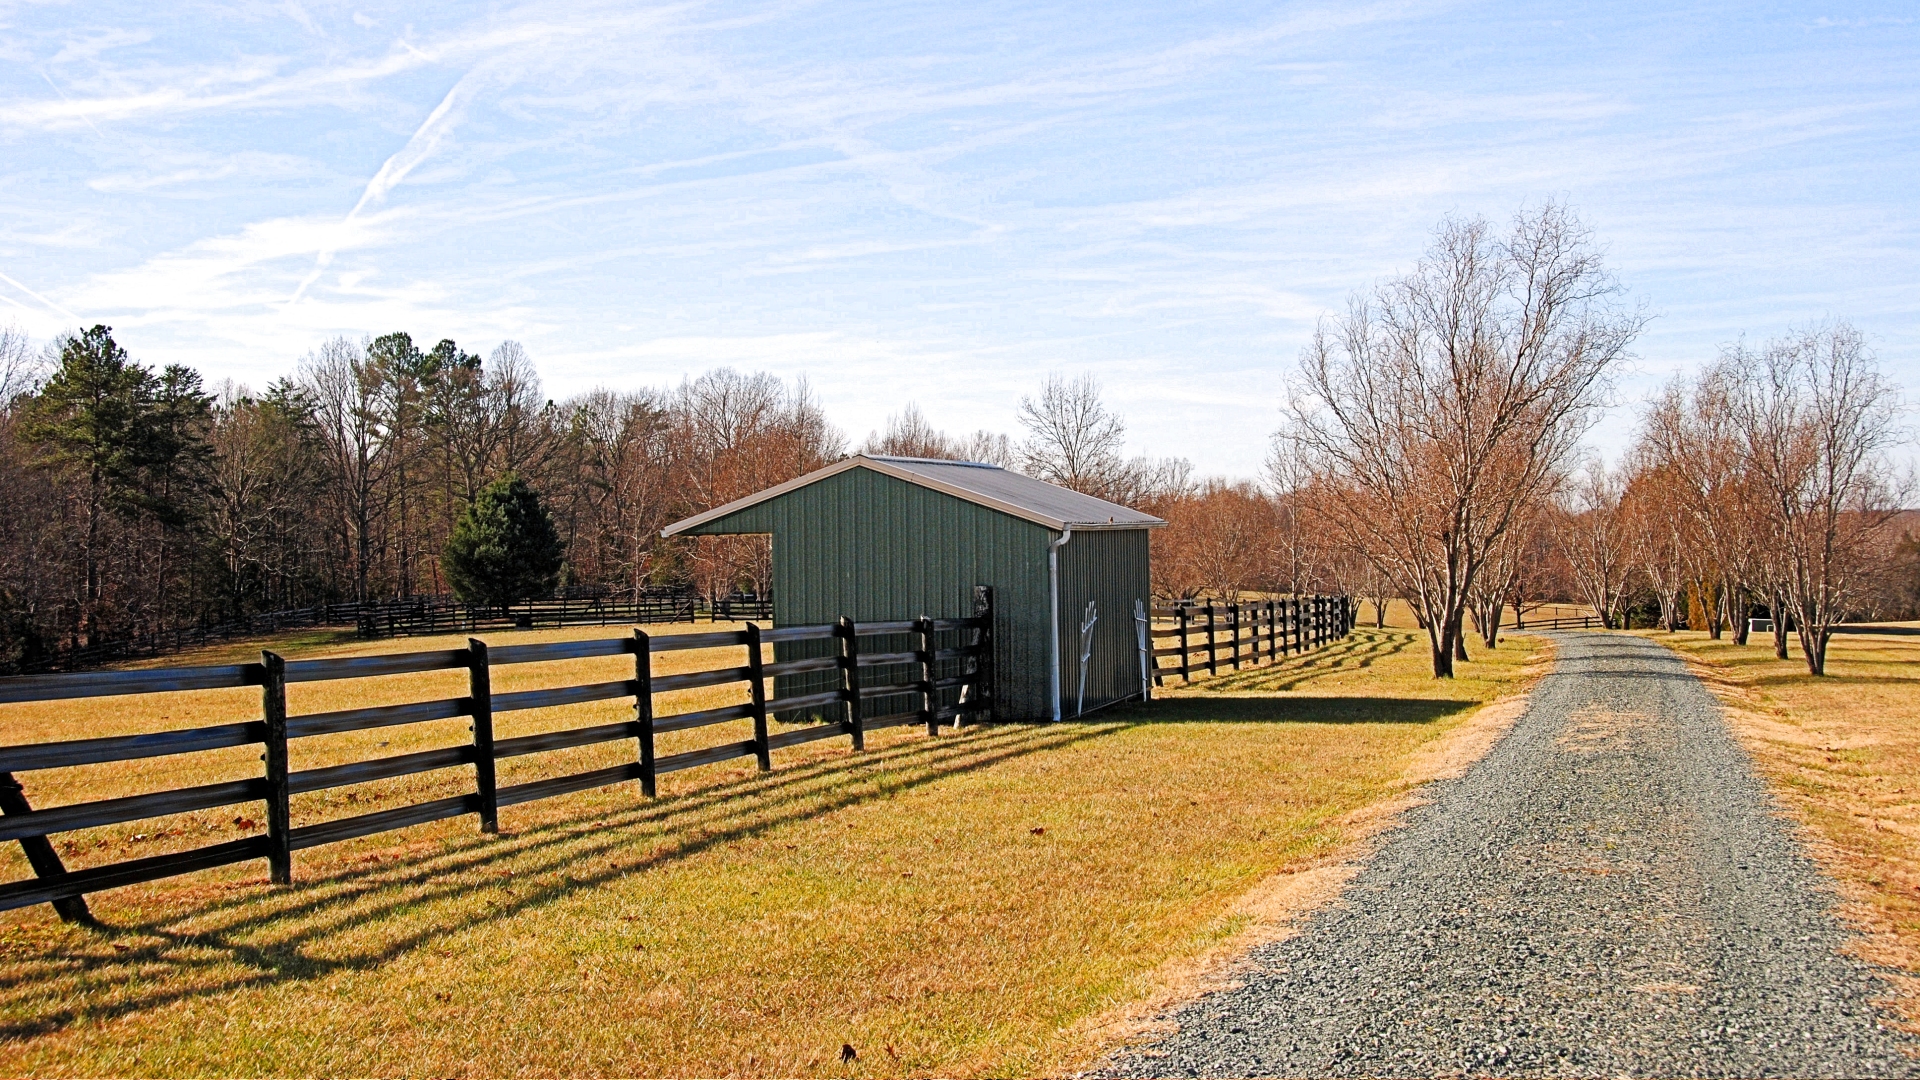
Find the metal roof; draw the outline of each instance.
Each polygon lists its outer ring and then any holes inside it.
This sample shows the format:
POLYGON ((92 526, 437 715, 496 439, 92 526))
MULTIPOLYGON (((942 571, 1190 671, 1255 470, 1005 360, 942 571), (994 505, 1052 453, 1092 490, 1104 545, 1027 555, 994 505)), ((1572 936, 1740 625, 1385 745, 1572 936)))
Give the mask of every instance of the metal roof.
POLYGON ((1133 529, 1165 527, 1166 521, 1148 514, 988 464, 935 459, 857 455, 798 478, 672 524, 662 531, 662 536, 673 536, 853 468, 867 469, 1024 519, 1054 530, 1133 529))

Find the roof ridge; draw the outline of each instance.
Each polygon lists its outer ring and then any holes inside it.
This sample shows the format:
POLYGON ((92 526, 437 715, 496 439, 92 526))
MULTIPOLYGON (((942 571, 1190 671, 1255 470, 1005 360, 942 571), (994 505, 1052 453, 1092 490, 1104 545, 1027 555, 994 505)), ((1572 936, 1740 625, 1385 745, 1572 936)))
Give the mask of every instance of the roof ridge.
POLYGON ((898 455, 859 454, 855 457, 862 457, 871 460, 972 468, 1001 471, 1008 471, 1002 466, 988 463, 954 459, 915 457, 898 455))

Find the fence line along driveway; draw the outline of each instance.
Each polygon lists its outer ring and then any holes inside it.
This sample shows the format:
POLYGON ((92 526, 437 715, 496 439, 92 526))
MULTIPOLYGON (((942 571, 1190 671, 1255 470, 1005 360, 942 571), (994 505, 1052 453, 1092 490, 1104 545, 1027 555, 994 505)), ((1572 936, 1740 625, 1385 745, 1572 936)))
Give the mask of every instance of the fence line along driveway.
POLYGON ((1357 1075, 1916 1075, 1915 1040, 1892 1029, 1870 1001, 1888 989, 1865 965, 1838 952, 1848 937, 1831 912, 1835 892, 1808 858, 1725 726, 1719 706, 1677 657, 1654 642, 1624 634, 1559 634, 1560 657, 1510 734, 1465 776, 1433 786, 1431 799, 1388 838, 1337 904, 1306 919, 1298 936, 1255 951, 1244 984, 1175 1010, 1178 1033, 1110 1060, 1105 1071, 1124 1076, 1357 1075))

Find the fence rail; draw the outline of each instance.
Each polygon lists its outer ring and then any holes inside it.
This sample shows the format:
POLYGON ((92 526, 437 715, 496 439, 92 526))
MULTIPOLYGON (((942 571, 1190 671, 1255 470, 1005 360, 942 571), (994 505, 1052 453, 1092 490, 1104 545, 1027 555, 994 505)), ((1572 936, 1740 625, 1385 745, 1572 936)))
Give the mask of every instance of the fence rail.
POLYGON ((1517 631, 1607 628, 1599 617, 1591 615, 1561 616, 1551 618, 1518 620, 1514 623, 1502 626, 1502 630, 1517 631))
POLYGON ((354 628, 359 637, 374 638, 525 628, 652 623, 696 622, 703 615, 715 621, 770 620, 773 616, 770 598, 730 597, 710 600, 676 590, 636 595, 569 597, 519 602, 505 609, 464 603, 447 594, 358 603, 342 602, 269 612, 194 626, 176 627, 55 650, 27 661, 28 673, 79 671, 121 661, 153 658, 234 639, 298 629, 339 626, 354 628))
POLYGON ((1198 674, 1215 675, 1224 667, 1235 670, 1310 651, 1347 636, 1353 627, 1355 606, 1350 597, 1314 595, 1245 603, 1184 604, 1153 608, 1147 646, 1154 685, 1161 686, 1173 675, 1188 683, 1198 674))
POLYGON ((640 629, 620 638, 491 647, 475 638, 463 649, 292 661, 264 651, 260 663, 120 672, 0 678, 0 704, 259 686, 260 719, 181 730, 0 747, 0 840, 20 841, 36 877, 0 885, 0 910, 51 902, 65 919, 86 918, 83 894, 254 859, 266 859, 275 884, 291 882, 291 852, 446 818, 476 814, 483 832, 497 831, 499 808, 633 780, 649 798, 664 773, 745 757, 770 770, 772 751, 826 738, 846 737, 863 750, 865 732, 896 725, 925 724, 930 735, 944 722, 991 710, 992 616, 990 594, 983 592, 974 617, 857 624, 844 618, 830 625, 652 636, 640 629), (29 804, 15 773, 125 761, 247 745, 263 745, 264 773, 253 778, 36 810, 29 804), (264 804, 267 835, 80 870, 66 870, 47 838, 51 834, 257 801, 264 804), (291 822, 290 796, 466 765, 474 767, 474 788, 465 794, 295 828, 291 822), (296 771, 289 765, 289 745, 297 739, 459 717, 472 719, 470 744, 296 771), (465 670, 469 693, 455 698, 288 716, 287 685, 444 670, 465 670), (631 679, 507 693, 492 692, 491 671, 502 666, 632 655, 631 679), (630 739, 635 759, 625 764, 503 787, 496 784, 495 761, 630 739), (633 720, 496 740, 493 721, 502 713, 633 697, 633 720), (745 682, 747 703, 656 717, 655 694, 745 682), (656 758, 655 735, 751 719, 752 737, 656 758), (693 672, 654 675, 655 654, 722 647, 746 649, 746 663, 693 672), (767 680, 789 673, 838 670, 838 688, 784 699, 769 697, 767 680), (763 652, 769 643, 835 640, 837 656, 769 664, 763 652), (918 707, 886 715, 866 716, 864 700, 916 696, 918 707), (810 710, 807 727, 770 732, 769 713, 810 710), (902 634, 912 637, 911 649, 862 652, 858 639, 883 636, 894 645, 902 634), (863 687, 863 668, 884 681, 863 687))

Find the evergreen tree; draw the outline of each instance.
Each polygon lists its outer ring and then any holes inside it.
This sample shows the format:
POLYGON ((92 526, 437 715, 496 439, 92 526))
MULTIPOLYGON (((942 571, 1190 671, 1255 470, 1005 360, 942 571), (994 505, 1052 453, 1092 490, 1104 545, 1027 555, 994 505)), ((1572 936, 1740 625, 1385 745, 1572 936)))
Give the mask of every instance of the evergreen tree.
POLYGON ((104 528, 109 513, 131 520, 150 507, 149 482, 153 468, 179 449, 167 443, 156 417, 161 384, 148 369, 131 361, 105 325, 97 325, 63 342, 57 369, 27 406, 18 434, 37 450, 36 465, 78 479, 81 578, 78 596, 81 628, 91 637, 97 630, 103 595, 104 528))
POLYGON ((442 554, 442 566, 456 594, 464 601, 503 607, 513 602, 550 592, 562 566, 563 546, 549 514, 534 491, 517 475, 510 473, 485 486, 457 522, 442 554))

